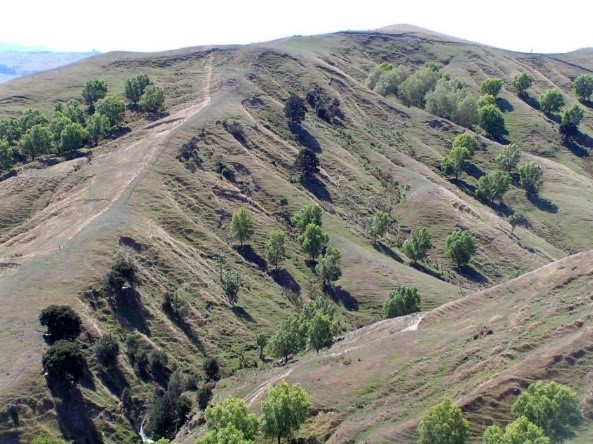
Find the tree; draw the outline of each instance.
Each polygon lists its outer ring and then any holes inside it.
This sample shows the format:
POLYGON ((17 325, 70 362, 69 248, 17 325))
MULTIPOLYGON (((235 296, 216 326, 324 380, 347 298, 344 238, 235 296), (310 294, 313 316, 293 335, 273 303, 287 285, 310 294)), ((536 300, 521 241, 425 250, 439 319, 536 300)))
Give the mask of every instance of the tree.
POLYGON ((529 421, 538 426, 555 442, 559 442, 574 435, 573 429, 580 425, 582 421, 580 403, 575 391, 568 387, 555 382, 536 381, 529 386, 527 390, 521 393, 513 405, 511 411, 516 417, 525 416, 529 421))
POLYGON ((530 88, 533 82, 533 78, 526 72, 521 72, 515 76, 512 82, 512 86, 517 92, 519 96, 523 95, 526 91, 526 90, 530 88))
POLYGON ((476 241, 474 236, 467 231, 459 230, 449 235, 446 239, 446 254, 456 265, 459 268, 467 265, 476 251, 476 241))
POLYGON ((0 139, 0 171, 4 171, 8 169, 12 166, 13 162, 13 151, 8 142, 4 140, 0 139))
POLYGON ((303 234, 298 238, 305 252, 309 254, 310 260, 314 261, 315 259, 327 245, 329 241, 329 236, 325 233, 322 230, 318 225, 308 224, 303 234))
POLYGON ((213 406, 209 406, 204 413, 207 423, 207 427, 209 431, 214 431, 226 428, 231 425, 238 431, 242 433, 244 439, 250 440, 254 440, 258 431, 258 421, 255 415, 248 412, 245 402, 241 399, 232 396, 227 398, 222 402, 213 406))
POLYGON ((130 262, 124 259, 117 259, 110 270, 106 275, 104 279, 104 287, 107 292, 111 294, 115 294, 119 293, 126 283, 133 287, 137 284, 138 280, 136 273, 136 267, 130 262))
POLYGON ((477 110, 477 103, 474 97, 470 94, 467 91, 459 81, 445 78, 441 78, 437 82, 433 90, 428 92, 425 97, 425 108, 427 112, 446 118, 466 127, 470 127, 476 122, 478 117, 477 110))
POLYGON ((262 332, 261 332, 257 334, 256 339, 256 343, 260 350, 259 356, 262 361, 264 360, 264 349, 266 346, 268 342, 268 336, 266 335, 262 332))
POLYGON ((295 215, 291 220, 292 225, 298 228, 302 232, 304 232, 308 224, 313 224, 318 226, 322 226, 322 210, 320 206, 316 204, 312 204, 306 206, 295 215))
POLYGON ((28 108, 23 111, 19 117, 18 120, 20 127, 21 133, 25 133, 32 128, 37 125, 46 126, 49 122, 45 116, 39 109, 33 108, 28 108))
POLYGON ((67 151, 80 148, 84 143, 85 139, 87 139, 89 135, 87 131, 83 126, 78 123, 71 122, 67 124, 61 132, 59 142, 60 140, 60 149, 67 151))
POLYGON ((539 192, 543 184, 543 170, 540 165, 534 162, 533 162, 519 166, 518 170, 521 187, 522 187, 526 190, 528 194, 533 195, 537 195, 539 192))
POLYGON ((95 109, 94 106, 97 101, 105 97, 108 90, 106 82, 103 79, 94 78, 86 81, 82 91, 82 95, 84 102, 88 105, 89 109, 89 114, 93 114, 95 109))
POLYGON ((516 226, 522 225, 523 226, 527 225, 528 222, 524 215, 520 213, 512 213, 507 219, 512 228, 510 233, 513 233, 516 226))
POLYGON ((325 254, 320 259, 316 267, 316 273, 322 278, 323 286, 331 288, 332 282, 338 280, 342 273, 340 266, 341 255, 338 249, 330 246, 326 250, 325 254))
POLYGON ((13 118, 6 118, 4 119, 0 119, 0 139, 4 139, 10 145, 11 145, 20 138, 22 133, 21 126, 18 120, 13 118))
POLYGON ((322 348, 329 348, 333 344, 334 330, 335 330, 333 321, 325 314, 319 311, 318 311, 310 322, 308 334, 308 342, 311 347, 316 350, 317 354, 322 348))
POLYGON ((444 401, 428 410, 424 415, 419 425, 417 430, 420 436, 417 444, 464 444, 469 437, 469 422, 464 418, 460 408, 453 404, 450 399, 445 399, 444 401))
POLYGON ((234 213, 231 220, 230 229, 231 236, 239 239, 241 247, 243 245, 244 241, 249 239, 253 235, 254 231, 254 220, 253 215, 249 209, 242 207, 234 213))
POLYGON ((379 237, 382 237, 386 232, 388 227, 391 222, 391 216, 387 213, 382 211, 378 211, 368 219, 366 225, 367 231, 372 238, 374 244, 376 244, 379 237))
POLYGON ((286 365, 290 356, 302 350, 303 348, 303 338, 300 331, 298 321, 295 319, 290 319, 282 322, 277 332, 272 336, 268 342, 268 349, 271 355, 276 359, 283 358, 286 365))
POLYGON ((286 235, 282 229, 274 229, 270 234, 266 247, 265 252, 266 260, 274 264, 274 268, 278 269, 278 263, 282 261, 286 258, 285 241, 286 235))
POLYGON ((492 95, 488 94, 484 94, 478 98, 477 104, 478 108, 481 108, 488 105, 495 105, 496 107, 496 99, 497 98, 492 95))
POLYGON ((56 437, 45 435, 43 435, 39 434, 35 436, 31 442, 31 444, 67 444, 61 439, 56 437))
POLYGON ((496 97, 499 93, 501 89, 503 84, 502 80, 494 77, 486 78, 481 85, 480 89, 482 94, 488 94, 496 97))
POLYGON ((491 137, 497 137, 503 134, 506 130, 504 119, 502 114, 496 105, 490 104, 479 108, 479 124, 482 129, 491 137))
POLYGON ((583 74, 576 77, 572 84, 573 89, 574 88, 575 92, 581 101, 588 101, 593 93, 593 75, 583 74))
POLYGON ((500 153, 495 159, 499 166, 510 174, 512 170, 516 167, 521 157, 522 151, 519 147, 514 144, 511 144, 504 146, 500 153))
POLYGON ((551 444, 551 442, 542 429, 528 420, 524 415, 514 421, 508 424, 504 431, 496 424, 488 427, 484 432, 482 444, 551 444))
POLYGON ((142 109, 147 112, 151 113, 155 113, 163 110, 165 97, 163 88, 153 85, 148 85, 145 90, 145 91, 140 100, 139 104, 142 109))
POLYGON ((209 356, 203 363, 203 369, 206 375, 209 380, 216 380, 220 379, 220 373, 219 365, 216 359, 209 356))
POLYGON ((426 258, 429 249, 432 248, 430 232, 425 228, 413 229, 409 238, 405 240, 402 246, 402 250, 406 256, 412 260, 415 263, 426 258))
POLYGON ((106 367, 115 366, 117 363, 117 358, 119 351, 119 344, 115 338, 109 334, 100 338, 95 345, 94 348, 95 355, 99 363, 106 367))
POLYGON ((389 319, 395 317, 402 316, 418 312, 420 311, 420 297, 417 288, 413 287, 400 286, 391 291, 383 307, 383 315, 384 319, 389 319))
POLYGON ((311 404, 310 396, 297 384, 290 384, 283 380, 282 382, 269 388, 266 397, 262 402, 261 406, 262 414, 260 421, 260 427, 263 433, 269 437, 276 437, 278 444, 280 444, 282 438, 290 438, 306 419, 308 415, 311 404))
POLYGON ((293 94, 291 94, 284 104, 284 113, 289 122, 295 124, 299 125, 305 120, 305 116, 307 109, 305 105, 305 101, 301 98, 293 94))
POLYGON ((572 124, 578 126, 583 118, 584 116, 584 112, 582 108, 576 104, 572 105, 574 106, 569 107, 565 107, 562 112, 562 116, 561 120, 562 124, 572 124))
POLYGON ((72 122, 81 124, 81 125, 85 123, 85 119, 84 112, 80 107, 78 101, 71 99, 66 104, 61 110, 61 113, 72 122))
POLYGON ((453 121, 461 126, 468 128, 472 128, 474 124, 478 122, 479 118, 478 106, 476 98, 471 94, 467 93, 462 99, 458 99, 456 112, 454 114, 452 118, 453 121))
POLYGON ((432 66, 425 66, 425 67, 405 79, 398 87, 398 95, 406 106, 415 106, 423 109, 425 102, 425 97, 435 86, 440 77, 440 72, 432 66))
POLYGON ((559 111, 565 102, 561 92, 552 88, 545 91, 540 95, 539 100, 540 107, 544 113, 549 114, 559 111))
POLYGON ((241 431, 238 430, 231 424, 225 427, 215 430, 211 430, 207 432, 203 439, 197 441, 197 444, 253 444, 254 441, 246 439, 241 431))
POLYGON ((70 306, 62 305, 51 305, 43 309, 39 317, 40 324, 47 327, 47 333, 52 336, 52 340, 73 340, 81 333, 81 320, 79 316, 70 306))
POLYGON ((457 180, 459 175, 466 167, 468 162, 471 157, 471 152, 468 148, 461 146, 454 146, 448 155, 444 157, 441 163, 441 169, 445 175, 454 175, 457 180))
POLYGON ((69 124, 73 122, 60 111, 54 113, 48 127, 52 133, 53 139, 58 145, 60 142, 60 138, 62 130, 69 124))
POLYGON ((369 88, 384 96, 391 94, 395 95, 397 93, 399 85, 409 76, 409 73, 403 65, 396 68, 390 63, 381 63, 370 72, 366 80, 366 83, 369 88))
POLYGON ((99 113, 95 113, 87 119, 86 124, 86 128, 88 135, 94 146, 97 146, 100 140, 104 138, 108 135, 110 128, 110 124, 109 119, 104 115, 99 113))
POLYGON ((452 146, 455 147, 462 147, 467 148, 470 152, 472 156, 474 155, 476 150, 478 147, 478 141, 474 135, 466 132, 462 134, 457 135, 453 141, 452 146))
POLYGON ((226 256, 220 251, 215 254, 214 258, 216 262, 218 268, 219 274, 219 278, 222 284, 223 278, 224 266, 226 262, 226 256))
POLYGON ((69 341, 61 340, 51 346, 44 354, 42 360, 43 369, 47 373, 49 377, 58 380, 66 380, 69 376, 76 382, 82 377, 86 362, 78 344, 69 341))
POLYGON ((121 98, 113 96, 106 96, 98 101, 96 105, 96 112, 105 115, 109 121, 109 123, 112 128, 118 126, 123 121, 125 114, 125 104, 121 98))
POLYGON ((492 202, 497 200, 501 201, 504 195, 508 190, 511 183, 511 177, 507 174, 500 171, 489 173, 479 178, 477 182, 476 191, 477 196, 485 200, 492 202))
POLYGON ((295 160, 293 165, 294 169, 300 173, 300 179, 301 181, 312 178, 315 174, 319 172, 319 160, 316 154, 312 151, 305 148, 300 151, 295 160))
POLYGON ((143 73, 127 78, 124 84, 124 94, 127 99, 135 106, 140 100, 145 91, 146 87, 152 83, 147 74, 143 73))
POLYGON ((236 304, 237 300, 237 296, 240 289, 241 283, 241 276, 240 272, 232 270, 227 270, 223 275, 222 284, 223 290, 230 304, 232 305, 236 304))
POLYGON ((52 148, 52 142, 53 138, 51 132, 47 126, 39 125, 35 125, 26 132, 21 138, 19 142, 21 154, 33 160, 39 155, 49 153, 52 148))

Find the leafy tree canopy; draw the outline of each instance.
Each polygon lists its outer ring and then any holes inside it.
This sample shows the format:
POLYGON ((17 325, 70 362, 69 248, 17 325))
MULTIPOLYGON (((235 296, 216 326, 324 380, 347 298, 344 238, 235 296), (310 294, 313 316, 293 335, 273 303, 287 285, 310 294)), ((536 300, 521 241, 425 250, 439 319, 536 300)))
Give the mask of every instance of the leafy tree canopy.
POLYGON ((82 96, 84 101, 89 107, 92 110, 95 103, 106 96, 108 90, 106 82, 103 79, 94 78, 86 81, 82 91, 82 96))
POLYGON ((254 231, 254 220, 252 212, 248 209, 244 207, 242 207, 233 214, 231 221, 230 228, 231 236, 239 239, 241 245, 253 235, 254 231))
POLYGON ((407 315, 420 311, 420 297, 417 288, 413 287, 401 286, 390 292, 389 296, 383 307, 383 315, 384 319, 407 315))
POLYGON ((42 361, 43 368, 50 378, 54 378, 58 380, 65 380, 71 376, 76 382, 82 377, 86 362, 78 344, 69 341, 61 340, 54 344, 44 353, 42 361))
POLYGON ((457 267, 461 267, 467 265, 476 251, 476 241, 474 236, 469 231, 459 230, 449 235, 446 239, 446 255, 455 263, 457 267))
POLYGON ((266 260, 273 264, 276 269, 278 268, 278 263, 282 261, 286 258, 285 240, 286 236, 282 229, 275 229, 270 233, 268 241, 266 245, 265 254, 266 260))
POLYGON ((497 425, 490 426, 484 431, 482 444, 551 444, 551 442, 542 429, 529 421, 526 417, 522 416, 508 424, 504 431, 497 425))
POLYGON ((339 279, 342 273, 340 267, 341 255, 338 249, 330 246, 326 250, 324 254, 319 261, 316 267, 316 273, 321 277, 324 286, 331 287, 333 281, 339 279))
POLYGON ((312 178, 315 174, 319 172, 319 160, 316 154, 312 151, 308 149, 304 148, 299 153, 296 158, 294 162, 294 169, 300 173, 300 179, 304 180, 312 178))
POLYGON ((98 101, 96 105, 96 112, 97 112, 107 117, 111 126, 111 127, 115 127, 122 123, 124 119, 125 113, 125 104, 121 98, 114 96, 106 96, 98 101))
POLYGON ((292 217, 291 222, 295 227, 299 228, 302 233, 310 223, 318 226, 322 226, 322 210, 320 206, 316 204, 312 204, 306 206, 302 209, 294 216, 292 217))
POLYGON ((218 430, 226 428, 231 425, 243 435, 244 439, 250 440, 254 440, 258 431, 258 421, 255 415, 248 412, 245 402, 241 399, 232 396, 227 398, 222 402, 213 406, 208 407, 205 412, 205 416, 208 430, 218 430))
POLYGON ((428 410, 424 415, 417 429, 420 436, 417 444, 464 444, 469 438, 469 422, 464 418, 460 408, 453 404, 450 399, 445 399, 444 401, 428 410))
POLYGON ((312 224, 308 224, 303 234, 299 236, 299 241, 306 253, 308 253, 311 260, 314 260, 322 251, 327 245, 329 241, 329 237, 318 225, 312 224))
POLYGON ((518 170, 521 187, 523 187, 527 192, 529 194, 537 195, 540 191, 543 184, 543 170, 541 166, 534 162, 533 162, 519 166, 518 170))
POLYGON ((519 95, 524 94, 526 90, 530 88, 533 82, 533 78, 526 72, 521 72, 515 76, 512 82, 512 85, 518 93, 519 95))
POLYGON ((580 100, 585 101, 589 101, 593 92, 593 75, 583 74, 576 77, 572 84, 572 86, 580 100))
POLYGON ((508 190, 511 183, 511 177, 507 174, 500 171, 489 173, 479 178, 476 188, 476 195, 481 198, 488 201, 501 201, 504 195, 508 190))
POLYGON ((382 211, 378 211, 374 214, 368 219, 366 225, 367 231, 373 240, 373 244, 377 243, 378 238, 384 236, 390 223, 392 222, 392 217, 387 213, 382 211))
POLYGON ((402 246, 402 250, 406 256, 412 260, 415 263, 426 258, 429 249, 432 248, 431 235, 427 228, 419 228, 413 230, 409 238, 405 240, 402 246))
POLYGON ((124 93, 126 98, 133 104, 137 104, 140 100, 145 91, 146 87, 152 83, 150 79, 146 73, 142 73, 137 75, 127 78, 124 85, 124 93))
POLYGON ((502 114, 498 108, 494 104, 490 104, 479 108, 479 124, 482 129, 491 137, 497 137, 503 134, 506 130, 504 118, 502 114))
POLYGON ((572 105, 574 106, 567 107, 563 109, 562 116, 562 121, 561 119, 562 124, 572 124, 578 126, 583 118, 584 116, 584 112, 582 108, 576 104, 572 105))
POLYGON ((503 169, 509 173, 516 167, 521 157, 522 151, 517 145, 513 144, 508 145, 504 146, 499 154, 495 159, 499 166, 503 169))
POLYGON ((302 123, 305 119, 305 115, 307 111, 305 104, 305 102, 302 98, 295 95, 291 94, 285 103, 284 108, 284 112, 286 117, 289 122, 294 124, 298 124, 302 123))
POLYGON ((63 339, 68 340, 73 340, 81 333, 81 320, 79 316, 70 306, 62 305, 51 305, 43 309, 39 317, 40 324, 47 327, 47 331, 51 336, 53 340, 59 340, 63 339))
POLYGON ((139 102, 140 107, 145 111, 151 113, 156 113, 162 111, 164 107, 165 96, 163 88, 153 85, 148 85, 145 90, 139 102))
POLYGON ((559 111, 565 102, 564 98, 561 92, 556 89, 552 88, 545 91, 540 95, 539 100, 540 107, 544 112, 548 114, 559 111))
POLYGON ((277 438, 278 444, 283 437, 289 439, 307 418, 311 404, 310 395, 302 389, 298 384, 289 384, 286 380, 268 389, 266 398, 262 402, 261 406, 262 414, 260 421, 260 427, 263 433, 267 436, 277 438))
POLYGON ((502 80, 494 77, 491 77, 484 80, 480 88, 482 94, 488 94, 496 97, 499 93, 502 87, 502 80))

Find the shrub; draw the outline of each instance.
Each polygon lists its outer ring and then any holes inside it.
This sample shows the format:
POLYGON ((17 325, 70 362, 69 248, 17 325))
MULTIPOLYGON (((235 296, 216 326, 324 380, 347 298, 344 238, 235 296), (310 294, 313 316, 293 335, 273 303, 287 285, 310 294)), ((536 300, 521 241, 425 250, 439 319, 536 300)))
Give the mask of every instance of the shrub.
POLYGON ((584 101, 588 101, 593 93, 593 75, 583 74, 576 77, 572 84, 572 86, 580 100, 584 101))
POLYGON ((84 101, 89 107, 90 114, 94 113, 94 104, 99 100, 105 97, 108 89, 105 81, 97 78, 93 78, 86 81, 82 92, 82 96, 84 101))
POLYGON ((547 114, 559 111, 565 102, 561 92, 552 88, 545 91, 540 95, 539 100, 540 108, 547 114))
POLYGON ((420 311, 420 297, 417 288, 413 287, 401 286, 390 292, 389 296, 383 307, 383 315, 384 319, 407 315, 420 311))
POLYGON ((203 369, 206 375, 209 380, 218 380, 220 377, 220 371, 218 361, 212 357, 208 357, 203 364, 203 369))
POLYGON ((119 344, 115 338, 111 335, 105 335, 98 340, 94 347, 95 355, 99 363, 106 367, 115 366, 117 363, 117 359, 119 351, 119 344))
POLYGON ((199 389, 197 393, 197 397, 198 405, 201 410, 205 410, 207 407, 212 397, 212 391, 210 387, 206 386, 204 386, 199 389))
POLYGON ((222 280, 222 284, 223 290, 230 304, 233 305, 237 302, 237 296, 240 289, 241 283, 241 276, 240 272, 233 270, 227 270, 223 275, 222 280))
POLYGON ((154 113, 158 112, 162 110, 164 106, 165 97, 163 88, 159 87, 155 85, 148 85, 145 90, 139 102, 140 107, 145 111, 150 113, 154 113))
POLYGON ((136 267, 131 263, 124 259, 119 259, 112 265, 111 269, 104 278, 104 284, 105 288, 109 293, 114 294, 118 293, 127 282, 133 288, 138 282, 136 275, 136 267))
POLYGON ((540 191, 543 184, 543 169, 537 163, 531 162, 532 163, 521 165, 518 170, 520 182, 521 186, 526 190, 528 194, 537 195, 540 191))
POLYGON ((306 420, 311 404, 310 396, 297 384, 290 384, 283 380, 282 382, 269 388, 266 397, 261 403, 262 416, 260 422, 262 431, 266 436, 277 438, 279 443, 282 437, 290 438, 295 431, 299 429, 302 423, 306 420))
POLYGON ((76 382, 82 377, 86 363, 85 359, 78 344, 69 341, 61 340, 51 346, 44 354, 42 360, 43 369, 47 373, 49 377, 58 380, 66 380, 69 376, 76 382))
POLYGON ((480 89, 482 94, 487 94, 496 97, 499 93, 502 87, 502 80, 494 77, 486 78, 481 85, 480 89))
POLYGON ((455 263, 457 267, 461 267, 467 265, 476 251, 476 241, 474 236, 467 231, 459 230, 449 235, 446 239, 446 255, 455 263))
POLYGON ((284 112, 286 117, 289 122, 294 124, 298 124, 302 123, 305 119, 305 115, 307 111, 304 100, 296 95, 291 94, 285 103, 284 108, 284 112))
POLYGON ((52 305, 45 308, 40 314, 39 319, 41 325, 46 326, 49 334, 50 334, 53 340, 73 340, 81 333, 81 320, 78 314, 69 306, 52 305))
POLYGON ((469 422, 464 418, 460 408, 453 404, 450 399, 445 399, 444 401, 428 410, 424 415, 417 429, 420 436, 417 444, 464 444, 469 438, 469 422))

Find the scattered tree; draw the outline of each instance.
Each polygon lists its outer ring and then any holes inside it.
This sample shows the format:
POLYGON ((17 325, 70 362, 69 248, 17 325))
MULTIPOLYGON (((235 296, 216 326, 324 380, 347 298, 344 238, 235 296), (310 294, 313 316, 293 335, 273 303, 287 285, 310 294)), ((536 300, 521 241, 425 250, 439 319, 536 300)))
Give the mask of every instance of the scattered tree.
POLYGON ((440 77, 440 74, 435 66, 426 66, 407 78, 398 86, 398 95, 406 106, 415 106, 423 109, 425 102, 425 97, 435 86, 440 77))
POLYGON ((523 214, 519 213, 513 213, 507 219, 512 228, 510 233, 513 233, 516 226, 522 225, 523 226, 527 225, 527 220, 523 214))
POLYGON ((20 123, 17 119, 9 118, 0 119, 0 139, 4 139, 10 146, 21 137, 22 132, 20 123))
POLYGON ((522 187, 526 190, 528 194, 533 195, 537 195, 539 192, 543 184, 543 170, 540 165, 534 162, 533 162, 519 166, 518 170, 521 187, 522 187))
POLYGON ((484 200, 492 202, 495 201, 501 201, 504 195, 508 190, 511 183, 511 177, 507 174, 500 171, 489 173, 479 178, 477 182, 476 191, 476 195, 484 200))
POLYGON ((306 420, 311 404, 310 396, 297 384, 290 384, 283 380, 282 382, 269 388, 266 397, 262 402, 261 406, 262 414, 260 422, 260 427, 263 433, 269 437, 276 437, 278 444, 280 444, 282 438, 291 438, 294 432, 299 429, 302 423, 306 420))
POLYGON ((383 315, 384 319, 389 319, 395 317, 402 316, 418 312, 420 311, 420 297, 417 288, 413 287, 400 286, 391 291, 388 298, 384 304, 383 309, 383 315))
POLYGON ((583 74, 576 77, 572 84, 576 94, 581 101, 589 101, 593 92, 593 75, 583 74))
POLYGON ((225 427, 215 430, 211 430, 207 432, 203 439, 197 441, 197 444, 253 444, 254 441, 246 439, 241 431, 237 430, 231 423, 225 427))
POLYGON ((127 78, 124 85, 124 93, 126 98, 135 106, 140 100, 145 91, 146 87, 152 83, 147 74, 143 73, 127 78))
POLYGON ((322 210, 320 206, 316 204, 312 204, 306 206, 295 215, 291 220, 292 225, 298 228, 302 232, 304 232, 308 224, 313 224, 318 226, 322 226, 322 210))
POLYGON ((387 213, 382 211, 378 211, 367 220, 366 227, 368 234, 372 237, 373 245, 377 243, 378 238, 384 236, 386 232, 388 227, 392 220, 390 215, 387 213))
POLYGON ((543 92, 540 96, 539 101, 540 107, 544 113, 549 114, 559 111, 564 104, 565 103, 564 98, 560 91, 552 88, 543 92))
POLYGON ((329 241, 329 236, 325 233, 322 230, 318 225, 308 224, 303 234, 298 238, 305 252, 309 254, 310 260, 314 261, 316 257, 320 254, 327 245, 329 241))
POLYGON ((482 94, 488 94, 496 97, 499 93, 501 89, 503 84, 502 80, 494 77, 486 78, 481 85, 480 89, 482 94))
POLYGON ((384 96, 397 94, 399 85, 409 76, 409 72, 403 65, 396 68, 390 63, 382 63, 373 69, 367 78, 366 83, 369 88, 384 96))
POLYGON ((338 249, 333 247, 329 246, 319 261, 316 267, 316 273, 321 277, 324 287, 331 288, 332 282, 338 280, 342 273, 340 266, 341 255, 338 249))
POLYGON ((266 260, 272 263, 277 270, 278 268, 278 263, 282 261, 286 258, 285 241, 286 235, 282 229, 274 229, 270 234, 266 247, 265 252, 266 260))
POLYGON ((239 239, 241 247, 243 245, 244 241, 249 239, 253 235, 254 231, 254 220, 252 212, 248 209, 243 207, 236 211, 233 215, 231 221, 230 228, 231 236, 239 239))
POLYGON ((482 444, 551 444, 551 442, 542 429, 528 420, 525 416, 522 416, 507 425, 504 431, 496 424, 488 427, 484 432, 482 444))
POLYGON ((0 139, 0 171, 4 171, 8 169, 12 166, 13 162, 13 151, 8 142, 4 140, 0 139))
POLYGON ((125 114, 125 110, 126 106, 122 99, 118 97, 112 96, 106 96, 98 101, 96 105, 96 112, 105 115, 109 121, 111 128, 119 126, 119 124, 123 122, 125 114))
POLYGON ((561 120, 562 124, 572 124, 578 126, 583 118, 584 116, 584 112, 582 108, 576 104, 572 106, 563 108, 562 116, 561 120))
POLYGON ((402 250, 407 257, 411 259, 414 263, 423 260, 427 257, 428 250, 432 248, 430 232, 425 228, 413 229, 409 238, 405 240, 402 246, 402 250))
POLYGON ((223 289, 226 296, 228 300, 231 305, 235 305, 237 301, 237 296, 240 289, 241 283, 241 276, 240 272, 232 270, 228 270, 223 274, 222 285, 223 289))
POLYGON ((477 102, 478 108, 481 108, 488 105, 492 105, 496 106, 496 99, 497 98, 492 95, 488 94, 485 94, 479 97, 477 102))
POLYGON ((49 122, 47 118, 39 109, 33 108, 28 108, 23 111, 18 119, 22 135, 35 126, 39 125, 42 126, 46 126, 49 122))
POLYGON ((136 275, 136 267, 130 262, 124 259, 118 259, 112 266, 110 270, 106 275, 104 279, 104 289, 110 294, 115 294, 119 293, 126 283, 133 288, 138 283, 138 279, 136 275))
POLYGON ((305 148, 300 151, 295 160, 293 165, 294 169, 300 173, 300 180, 302 181, 307 179, 311 179, 315 174, 319 172, 319 160, 316 154, 312 151, 305 148))
POLYGON ((512 82, 512 86, 517 92, 519 96, 523 95, 531 86, 533 82, 533 78, 526 72, 521 72, 515 76, 512 82))
POLYGON ((226 428, 231 425, 243 435, 244 439, 250 440, 254 440, 258 431, 258 421, 255 415, 248 412, 245 402, 241 399, 232 396, 227 398, 222 402, 213 406, 209 406, 204 413, 207 423, 208 432, 215 431, 226 428))
POLYGON ((63 115, 71 121, 75 123, 84 124, 85 120, 84 111, 80 107, 79 102, 71 98, 66 104, 60 111, 63 115))
POLYGON ((446 239, 446 254, 456 265, 459 268, 467 265, 476 251, 476 241, 474 236, 469 231, 459 230, 449 235, 446 239))
POLYGON ((100 338, 95 345, 94 348, 95 355, 99 363, 106 367, 116 366, 117 362, 117 359, 119 351, 119 344, 115 338, 109 334, 100 338))
POLYGON ((220 251, 215 254, 214 258, 216 262, 219 272, 219 278, 221 283, 223 282, 223 278, 224 266, 226 262, 226 256, 220 251))
POLYGON ((276 359, 283 358, 286 365, 290 356, 302 350, 303 339, 299 328, 299 324, 297 320, 293 319, 291 320, 286 320, 282 322, 277 332, 272 336, 268 342, 268 349, 271 355, 276 359))
POLYGON ((78 123, 71 122, 67 124, 61 132, 59 141, 61 150, 67 151, 80 148, 88 137, 88 132, 83 126, 78 123))
POLYGON ((219 365, 216 359, 209 356, 203 363, 203 369, 206 375, 209 380, 216 380, 220 379, 220 370, 219 365))
POLYGON ((512 170, 516 167, 521 157, 522 151, 519 147, 514 144, 511 144, 504 146, 499 154, 495 159, 499 166, 510 174, 512 170))
POLYGON ((39 317, 40 324, 47 327, 48 334, 51 335, 52 340, 74 340, 81 333, 81 320, 79 316, 70 306, 62 305, 51 305, 43 309, 39 317))
POLYGON ((456 146, 452 148, 449 154, 442 159, 441 165, 441 169, 445 175, 454 175, 457 180, 460 173, 466 168, 468 161, 471 157, 471 152, 468 148, 461 146, 456 146))
POLYGON ((94 146, 98 145, 99 141, 107 136, 110 130, 110 124, 109 119, 104 115, 99 113, 95 113, 87 119, 86 124, 86 129, 88 133, 88 136, 94 146))
POLYGON ((89 109, 89 114, 94 114, 94 106, 97 101, 105 97, 108 89, 105 81, 97 78, 93 78, 86 81, 82 91, 82 95, 84 102, 88 105, 89 109))
POLYGON ((559 442, 574 435, 573 429, 581 424, 582 418, 580 403, 575 391, 568 387, 553 381, 551 382, 538 381, 531 384, 517 399, 512 407, 512 413, 517 417, 525 416, 529 421, 538 426, 555 442, 559 442))
POLYGON ((462 147, 467 148, 472 156, 474 155, 476 150, 478 147, 478 142, 476 138, 473 134, 467 133, 462 133, 464 134, 457 135, 453 141, 452 146, 455 147, 462 147))
POLYGON ((460 408, 453 404, 450 399, 445 399, 444 401, 428 410, 424 415, 417 429, 420 436, 417 444, 464 444, 469 438, 469 422, 464 418, 460 408))
POLYGON ((315 349, 317 353, 322 349, 327 347, 328 349, 333 344, 334 330, 334 323, 330 317, 320 311, 318 311, 310 322, 308 334, 308 342, 311 348, 315 349))
POLYGON ((285 103, 284 107, 284 111, 285 115, 289 122, 295 124, 299 125, 305 120, 305 116, 307 109, 305 105, 305 101, 301 98, 295 95, 291 94, 285 103))
POLYGON ((163 88, 153 85, 148 85, 145 90, 139 102, 140 107, 145 111, 151 113, 156 113, 163 110, 165 97, 163 88))
POLYGON ((53 138, 51 132, 47 126, 39 125, 35 125, 26 132, 21 138, 19 142, 21 155, 30 158, 33 160, 39 155, 49 153, 52 148, 52 142, 53 138))
POLYGON ((266 335, 262 332, 261 332, 257 334, 256 339, 256 343, 260 350, 259 356, 262 361, 264 360, 264 349, 266 346, 268 342, 268 336, 266 335))
POLYGON ((500 111, 496 106, 497 105, 486 105, 480 108, 479 109, 479 125, 489 136, 494 138, 499 136, 503 134, 506 130, 503 114, 500 111))
POLYGON ((70 341, 60 340, 51 346, 44 354, 42 360, 43 369, 50 378, 63 381, 70 377, 76 382, 82 377, 86 362, 78 344, 70 341))

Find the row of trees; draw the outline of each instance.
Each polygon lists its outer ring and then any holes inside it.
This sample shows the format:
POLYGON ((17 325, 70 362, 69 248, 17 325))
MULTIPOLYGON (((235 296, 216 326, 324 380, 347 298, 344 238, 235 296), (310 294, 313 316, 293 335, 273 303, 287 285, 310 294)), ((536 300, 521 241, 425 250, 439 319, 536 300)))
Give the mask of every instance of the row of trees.
MULTIPOLYGON (((482 444, 545 444, 558 443, 574 435, 574 429, 582 423, 582 413, 576 393, 570 388, 555 382, 549 382, 537 381, 529 386, 527 390, 520 394, 513 405, 512 410, 515 420, 509 423, 504 430, 497 424, 491 425, 484 431, 482 444)), ((428 410, 423 417, 418 427, 420 437, 418 444, 463 444, 469 440, 469 423, 463 416, 461 409, 452 403, 451 399, 446 399, 439 404, 428 410)))

